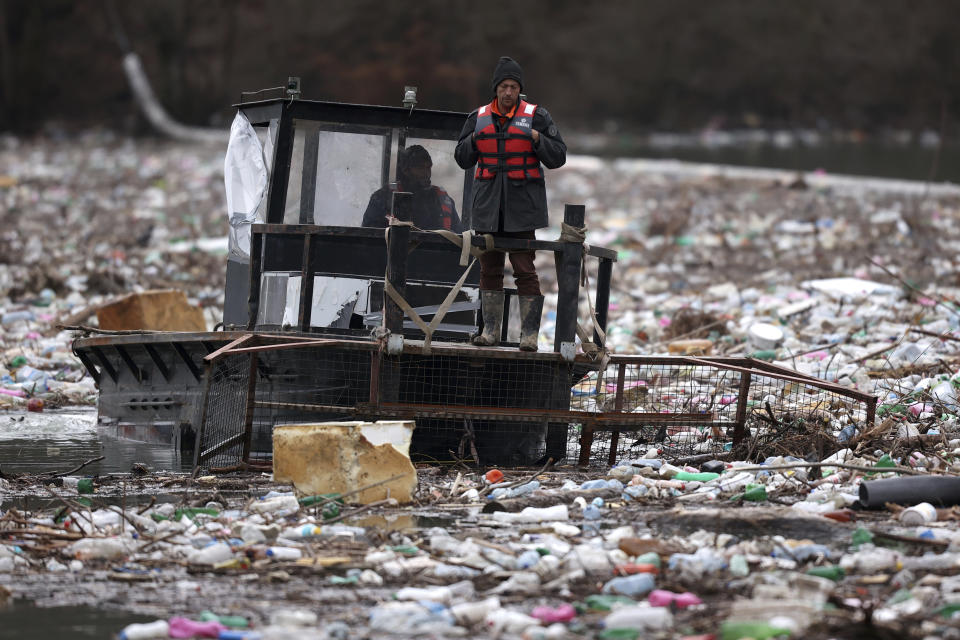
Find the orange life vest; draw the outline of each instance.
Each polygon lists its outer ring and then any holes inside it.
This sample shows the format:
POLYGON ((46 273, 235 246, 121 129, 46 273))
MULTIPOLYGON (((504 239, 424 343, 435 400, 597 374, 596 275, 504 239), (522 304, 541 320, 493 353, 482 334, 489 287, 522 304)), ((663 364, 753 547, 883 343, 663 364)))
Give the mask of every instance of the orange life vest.
POLYGON ((497 131, 494 121, 493 103, 478 108, 475 130, 475 143, 479 152, 475 180, 492 180, 499 172, 506 171, 508 179, 521 180, 543 178, 543 172, 533 147, 532 124, 537 105, 521 100, 515 109, 513 117, 501 131, 497 131))

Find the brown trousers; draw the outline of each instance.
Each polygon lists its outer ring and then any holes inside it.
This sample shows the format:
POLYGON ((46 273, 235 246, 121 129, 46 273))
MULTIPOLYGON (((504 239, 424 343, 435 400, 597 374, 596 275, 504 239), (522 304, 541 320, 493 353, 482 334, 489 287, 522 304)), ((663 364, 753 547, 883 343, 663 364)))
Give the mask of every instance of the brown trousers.
MULTIPOLYGON (((538 277, 534 265, 535 251, 515 251, 509 253, 518 295, 541 295, 538 277)), ((480 259, 481 271, 480 290, 499 291, 503 289, 504 270, 506 253, 498 251, 491 251, 481 255, 480 259)), ((507 238, 535 240, 535 230, 517 232, 499 232, 491 234, 495 238, 507 238)))

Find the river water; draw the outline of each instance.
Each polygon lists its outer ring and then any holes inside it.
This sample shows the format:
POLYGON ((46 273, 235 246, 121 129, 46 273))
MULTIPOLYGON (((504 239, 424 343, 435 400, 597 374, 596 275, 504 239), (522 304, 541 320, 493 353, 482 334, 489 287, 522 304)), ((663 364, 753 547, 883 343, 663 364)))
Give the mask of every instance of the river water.
POLYGON ((166 470, 179 471, 189 470, 192 461, 179 459, 169 445, 138 443, 112 438, 105 429, 98 426, 95 408, 77 407, 42 413, 18 412, 0 413, 0 468, 6 473, 35 473, 68 471, 87 461, 103 456, 103 460, 91 463, 77 473, 85 476, 129 472, 133 463, 142 462, 152 471, 166 470))
MULTIPOLYGON (((109 436, 105 430, 97 425, 96 409, 87 407, 76 407, 42 413, 14 412, 0 413, 0 468, 7 474, 55 472, 69 471, 90 460, 103 456, 103 460, 91 463, 76 474, 85 476, 129 472, 133 462, 143 462, 153 471, 168 470, 180 471, 189 469, 190 461, 180 461, 169 446, 122 441, 109 436)), ((0 640, 62 638, 99 640, 112 637, 129 623, 150 621, 155 619, 126 612, 89 607, 66 607, 38 608, 30 602, 16 599, 16 583, 4 585, 13 591, 14 597, 7 606, 0 605, 0 640)))

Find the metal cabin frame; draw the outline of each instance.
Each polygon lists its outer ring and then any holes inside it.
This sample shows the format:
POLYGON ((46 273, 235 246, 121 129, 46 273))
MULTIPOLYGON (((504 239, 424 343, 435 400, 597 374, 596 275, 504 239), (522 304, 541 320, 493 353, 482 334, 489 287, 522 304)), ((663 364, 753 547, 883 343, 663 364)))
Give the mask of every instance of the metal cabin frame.
MULTIPOLYGON (((225 327, 252 330, 281 330, 285 328, 257 324, 261 297, 260 284, 264 272, 283 272, 302 275, 296 326, 289 329, 299 333, 323 332, 350 336, 367 335, 369 331, 311 327, 312 275, 348 275, 375 279, 384 277, 388 267, 396 271, 389 278, 398 291, 408 282, 454 285, 460 250, 444 238, 399 227, 393 230, 396 246, 392 259, 388 258, 382 229, 338 226, 319 226, 312 224, 320 130, 384 136, 381 178, 381 187, 389 183, 393 138, 398 140, 398 150, 404 148, 409 137, 456 141, 466 117, 466 113, 291 99, 271 99, 235 105, 256 128, 276 123, 277 133, 268 190, 265 223, 253 225, 249 267, 241 271, 228 265, 225 310, 225 327), (283 223, 297 121, 311 122, 305 141, 299 225, 283 223)), ((496 239, 495 247, 507 250, 544 250, 553 252, 557 261, 558 291, 557 326, 554 350, 560 352, 564 342, 572 349, 575 341, 580 283, 584 250, 579 243, 534 240, 496 239)), ((599 247, 589 247, 585 254, 599 259, 595 305, 599 329, 606 329, 612 267, 617 252, 599 247)), ((465 229, 470 226, 473 171, 463 171, 463 199, 461 215, 465 229)), ((383 300, 389 328, 415 338, 417 331, 402 328, 401 314, 390 299, 383 300)), ((584 226, 585 211, 582 205, 566 205, 563 220, 577 228, 584 226)), ((397 198, 394 214, 401 220, 410 219, 401 198, 397 198)), ((455 341, 466 340, 470 335, 439 331, 436 336, 455 341)), ((469 275, 466 283, 477 287, 479 280, 478 268, 469 275)), ((474 245, 480 248, 486 246, 482 238, 473 238, 474 245)), ((502 333, 505 337, 509 326, 505 316, 502 333)))

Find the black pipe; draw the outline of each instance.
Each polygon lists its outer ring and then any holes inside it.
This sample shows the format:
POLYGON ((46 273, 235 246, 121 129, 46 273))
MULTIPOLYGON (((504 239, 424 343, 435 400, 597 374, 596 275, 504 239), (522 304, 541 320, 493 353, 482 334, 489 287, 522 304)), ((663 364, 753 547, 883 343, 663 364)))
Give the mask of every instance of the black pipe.
POLYGON ((946 507, 960 505, 960 477, 948 476, 913 476, 864 482, 859 487, 859 501, 866 508, 880 508, 887 503, 906 505, 914 505, 925 501, 937 507, 946 507))

